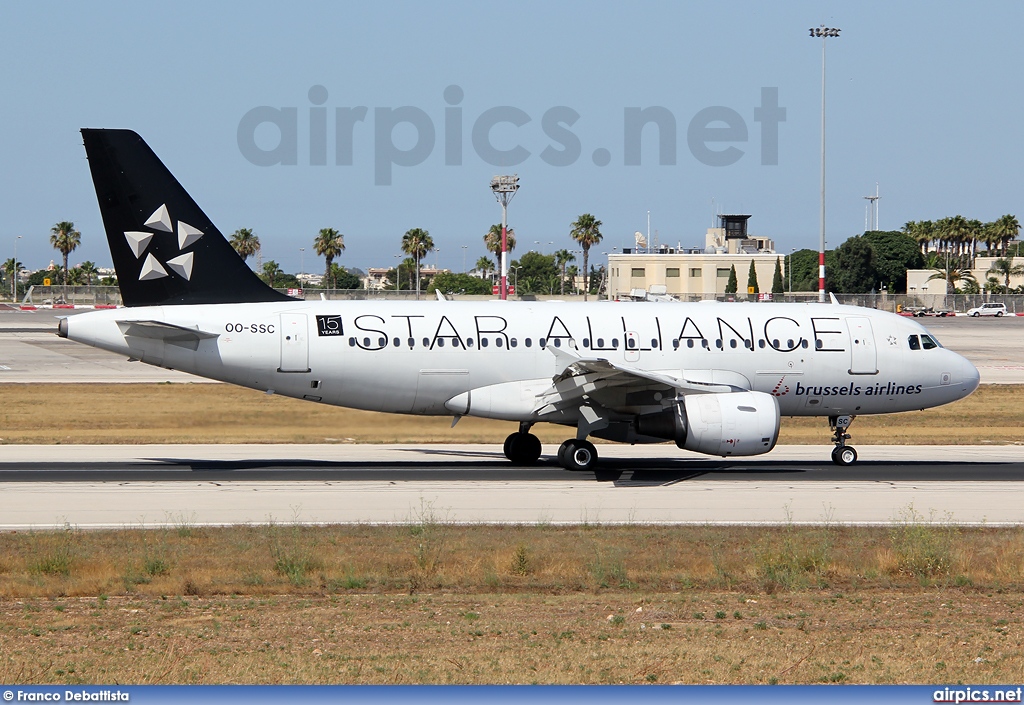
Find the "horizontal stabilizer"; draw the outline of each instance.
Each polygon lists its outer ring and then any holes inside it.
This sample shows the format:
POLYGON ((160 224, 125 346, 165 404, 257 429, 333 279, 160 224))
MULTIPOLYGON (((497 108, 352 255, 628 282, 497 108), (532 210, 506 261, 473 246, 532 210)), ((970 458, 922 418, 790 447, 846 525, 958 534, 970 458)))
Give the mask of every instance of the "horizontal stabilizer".
POLYGON ((118 326, 122 333, 127 337, 145 338, 164 341, 166 343, 193 350, 197 350, 201 340, 218 338, 219 334, 157 321, 119 321, 118 326))

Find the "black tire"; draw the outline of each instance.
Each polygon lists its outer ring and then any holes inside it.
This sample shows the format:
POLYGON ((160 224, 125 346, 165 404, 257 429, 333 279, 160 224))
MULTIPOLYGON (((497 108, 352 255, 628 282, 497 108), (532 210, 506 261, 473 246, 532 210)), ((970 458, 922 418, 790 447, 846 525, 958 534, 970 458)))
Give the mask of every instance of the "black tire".
POLYGON ((512 433, 505 439, 503 447, 503 452, 506 458, 512 461, 513 459, 511 448, 515 438, 520 434, 516 433, 512 433))
POLYGON ((1001 311, 1000 311, 995 314, 996 317, 1001 317, 1003 316, 1003 312, 1001 311))
POLYGON ((853 464, 857 461, 857 451, 851 446, 835 447, 832 452, 832 461, 836 464, 842 466, 849 466, 853 464))
POLYGON ((514 464, 519 465, 534 465, 539 458, 542 450, 540 441, 535 435, 528 433, 515 433, 510 435, 506 442, 507 449, 505 453, 507 458, 514 464))
POLYGON ((969 315, 972 317, 979 317, 980 314, 977 312, 975 312, 969 315))
POLYGON ((598 457, 596 449, 593 444, 586 440, 576 439, 567 442, 569 445, 563 455, 565 469, 572 471, 588 471, 594 469, 597 463, 598 457))
POLYGON ((566 465, 566 454, 573 443, 575 443, 575 439, 569 439, 562 443, 559 448, 556 456, 558 464, 564 468, 566 465))

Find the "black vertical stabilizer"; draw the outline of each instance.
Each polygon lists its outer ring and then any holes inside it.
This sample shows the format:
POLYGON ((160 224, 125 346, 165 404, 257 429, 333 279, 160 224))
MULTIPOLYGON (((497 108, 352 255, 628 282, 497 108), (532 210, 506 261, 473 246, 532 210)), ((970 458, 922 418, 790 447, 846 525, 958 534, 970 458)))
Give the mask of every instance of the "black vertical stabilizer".
POLYGON ((131 130, 82 129, 85 148, 123 301, 126 306, 261 302, 291 300, 266 285, 257 277, 140 136, 131 130))

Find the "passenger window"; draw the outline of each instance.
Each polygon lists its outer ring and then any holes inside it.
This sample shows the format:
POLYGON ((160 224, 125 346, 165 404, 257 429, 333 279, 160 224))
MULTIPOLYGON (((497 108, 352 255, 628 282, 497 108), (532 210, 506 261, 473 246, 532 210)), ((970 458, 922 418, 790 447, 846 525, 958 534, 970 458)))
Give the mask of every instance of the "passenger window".
POLYGON ((604 348, 605 344, 604 343, 604 339, 602 338, 598 338, 597 343, 599 348, 604 348))
POLYGON ((489 341, 487 338, 480 338, 479 343, 481 348, 485 348, 488 347, 489 341))
POLYGON ((688 339, 687 342, 687 347, 692 349, 694 347, 694 343, 693 339, 688 339))
POLYGON ((659 347, 657 339, 652 339, 651 345, 652 349, 656 349, 659 347))
POLYGON ((527 348, 533 347, 532 346, 532 339, 530 338, 526 338, 525 340, 525 344, 527 348))
POLYGON ((939 347, 934 339, 927 335, 922 335, 921 338, 922 346, 924 350, 933 349, 939 347))
POLYGON ((544 338, 540 338, 542 339, 539 339, 538 343, 541 348, 545 348, 546 344, 545 346, 546 341, 544 338))
POLYGON ((500 348, 503 347, 503 339, 500 337, 495 340, 495 345, 500 348))
POLYGON ((409 338, 407 342, 410 349, 414 347, 415 343, 415 342, 414 338, 409 338))
POLYGON ((467 338, 466 343, 466 344, 468 348, 472 348, 474 345, 474 339, 470 337, 471 338, 467 338))
POLYGON ((917 335, 910 335, 908 339, 909 346, 911 350, 920 350, 920 343, 917 335))
POLYGON ((444 347, 444 338, 438 338, 437 341, 437 346, 440 347, 444 347))
POLYGON ((518 343, 517 339, 515 338, 511 338, 509 344, 510 347, 513 348, 517 347, 518 343))
POLYGON ((590 344, 590 343, 589 339, 585 338, 584 340, 583 338, 583 347, 585 348, 589 348, 590 344))

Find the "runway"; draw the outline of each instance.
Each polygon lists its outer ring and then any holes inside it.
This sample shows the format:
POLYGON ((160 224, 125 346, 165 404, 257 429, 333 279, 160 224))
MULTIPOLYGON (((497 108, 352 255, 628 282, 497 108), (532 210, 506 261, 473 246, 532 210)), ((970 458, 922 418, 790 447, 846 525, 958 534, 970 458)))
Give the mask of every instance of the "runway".
POLYGON ((860 447, 861 463, 844 469, 828 461, 829 446, 786 446, 752 459, 710 459, 666 446, 646 447, 599 446, 603 459, 598 473, 569 473, 550 461, 533 468, 515 468, 502 458, 498 447, 469 445, 405 446, 331 445, 213 446, 7 446, 0 464, 0 486, 5 496, 0 528, 10 530, 45 529, 68 525, 81 528, 240 524, 245 523, 415 523, 419 522, 557 524, 612 523, 749 524, 808 523, 883 524, 915 514, 927 520, 1011 526, 1024 520, 1024 450, 1015 446, 985 447, 928 446, 860 447))

